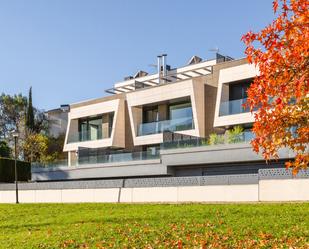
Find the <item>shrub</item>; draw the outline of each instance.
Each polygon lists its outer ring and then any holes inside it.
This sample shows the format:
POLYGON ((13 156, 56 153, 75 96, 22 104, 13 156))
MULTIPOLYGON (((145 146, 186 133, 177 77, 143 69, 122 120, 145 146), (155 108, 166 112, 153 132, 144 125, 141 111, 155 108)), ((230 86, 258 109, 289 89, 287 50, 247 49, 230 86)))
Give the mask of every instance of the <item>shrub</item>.
POLYGON ((225 140, 223 135, 219 135, 215 133, 211 133, 209 136, 209 144, 212 145, 220 144, 224 144, 224 140, 225 140))
POLYGON ((202 139, 201 141, 201 145, 206 146, 204 145, 209 145, 209 141, 206 139, 202 139))
POLYGON ((242 141, 243 141, 243 128, 240 126, 234 126, 233 129, 227 130, 225 134, 227 141, 227 143, 238 143, 242 141))
MULTIPOLYGON (((14 182, 15 178, 15 161, 10 159, 2 158, 0 158, 0 182, 14 182)), ((18 179, 20 181, 26 181, 31 180, 31 168, 30 163, 27 162, 17 161, 18 179)))

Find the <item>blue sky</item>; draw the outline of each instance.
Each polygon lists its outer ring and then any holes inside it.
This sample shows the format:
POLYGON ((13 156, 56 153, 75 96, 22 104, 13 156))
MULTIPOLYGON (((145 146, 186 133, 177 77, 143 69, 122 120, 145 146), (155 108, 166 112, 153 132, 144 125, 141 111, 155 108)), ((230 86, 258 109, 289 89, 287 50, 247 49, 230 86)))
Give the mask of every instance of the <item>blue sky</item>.
POLYGON ((124 76, 131 75, 140 69, 150 72, 155 70, 148 65, 156 62, 156 55, 163 52, 167 53, 168 64, 174 67, 184 65, 192 55, 198 55, 205 59, 214 57, 214 53, 208 50, 217 46, 221 53, 229 55, 236 58, 244 56, 244 47, 240 39, 241 35, 250 30, 258 31, 273 19, 272 0, 257 0, 253 1, 243 0, 218 0, 214 1, 208 0, 61 0, 0 0, 0 92, 12 94, 21 92, 26 95, 30 86, 33 86, 33 104, 41 109, 57 108, 60 104, 73 103, 106 95, 104 90, 113 86, 114 82, 121 81, 124 76))

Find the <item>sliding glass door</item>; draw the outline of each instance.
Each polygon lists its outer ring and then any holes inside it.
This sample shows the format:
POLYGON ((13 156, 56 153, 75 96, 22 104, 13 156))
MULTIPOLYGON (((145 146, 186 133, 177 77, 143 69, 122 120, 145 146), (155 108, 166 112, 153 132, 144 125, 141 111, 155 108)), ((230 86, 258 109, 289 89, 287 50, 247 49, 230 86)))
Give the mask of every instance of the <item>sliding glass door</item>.
POLYGON ((97 117, 84 119, 80 119, 79 122, 80 141, 85 141, 102 139, 102 116, 97 117))

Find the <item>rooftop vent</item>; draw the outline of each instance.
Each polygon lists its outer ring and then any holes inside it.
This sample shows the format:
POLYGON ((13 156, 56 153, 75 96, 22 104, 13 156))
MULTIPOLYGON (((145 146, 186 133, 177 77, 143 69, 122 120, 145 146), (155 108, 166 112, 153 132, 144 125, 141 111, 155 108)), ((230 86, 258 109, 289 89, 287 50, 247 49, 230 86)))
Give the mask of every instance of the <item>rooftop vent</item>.
POLYGON ((61 106, 60 104, 60 108, 63 112, 67 112, 70 111, 70 106, 67 104, 62 104, 61 106))
POLYGON ((186 64, 191 65, 196 64, 202 62, 202 58, 201 58, 197 56, 192 56, 188 63, 186 64))
POLYGON ((124 79, 125 81, 133 79, 133 76, 128 76, 124 77, 124 79))
POLYGON ((137 72, 134 76, 134 78, 138 78, 141 77, 146 76, 149 74, 146 72, 141 70, 137 72))
POLYGON ((218 53, 216 53, 216 59, 217 63, 221 63, 222 62, 234 60, 232 57, 223 55, 218 53))

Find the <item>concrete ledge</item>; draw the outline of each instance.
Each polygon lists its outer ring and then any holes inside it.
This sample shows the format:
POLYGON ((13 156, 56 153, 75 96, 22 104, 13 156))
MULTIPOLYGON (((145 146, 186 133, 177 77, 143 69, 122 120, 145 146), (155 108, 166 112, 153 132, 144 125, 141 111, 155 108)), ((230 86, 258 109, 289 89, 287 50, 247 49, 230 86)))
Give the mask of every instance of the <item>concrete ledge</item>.
POLYGON ((167 167, 161 164, 159 159, 154 160, 137 161, 135 163, 131 162, 131 164, 126 163, 124 164, 102 165, 92 165, 81 167, 62 167, 47 169, 37 169, 32 171, 32 181, 46 181, 84 179, 104 178, 117 177, 117 178, 122 177, 143 176, 147 175, 151 176, 162 175, 167 175, 167 167))
POLYGON ((156 164, 160 164, 161 160, 159 159, 152 159, 148 160, 144 160, 128 161, 119 162, 107 163, 84 164, 77 166, 65 166, 45 167, 47 168, 43 167, 32 168, 32 173, 43 172, 57 171, 62 170, 66 170, 68 171, 73 170, 95 168, 99 168, 118 167, 124 166, 139 165, 156 164))
POLYGON ((204 145, 193 147, 176 148, 166 149, 161 149, 160 152, 161 155, 169 155, 174 154, 198 152, 211 151, 221 151, 235 149, 247 148, 251 148, 251 146, 250 144, 245 142, 246 143, 240 142, 242 143, 228 144, 208 145, 204 145))
MULTIPOLYGON (((237 144, 226 144, 210 146, 204 146, 183 148, 162 150, 160 152, 161 156, 162 164, 169 166, 174 166, 193 165, 204 164, 227 163, 242 162, 262 161, 264 160, 262 156, 253 152, 251 145, 247 143, 239 143, 237 144)), ((279 151, 279 159, 292 158, 295 156, 293 152, 287 149, 283 149, 279 151)))

